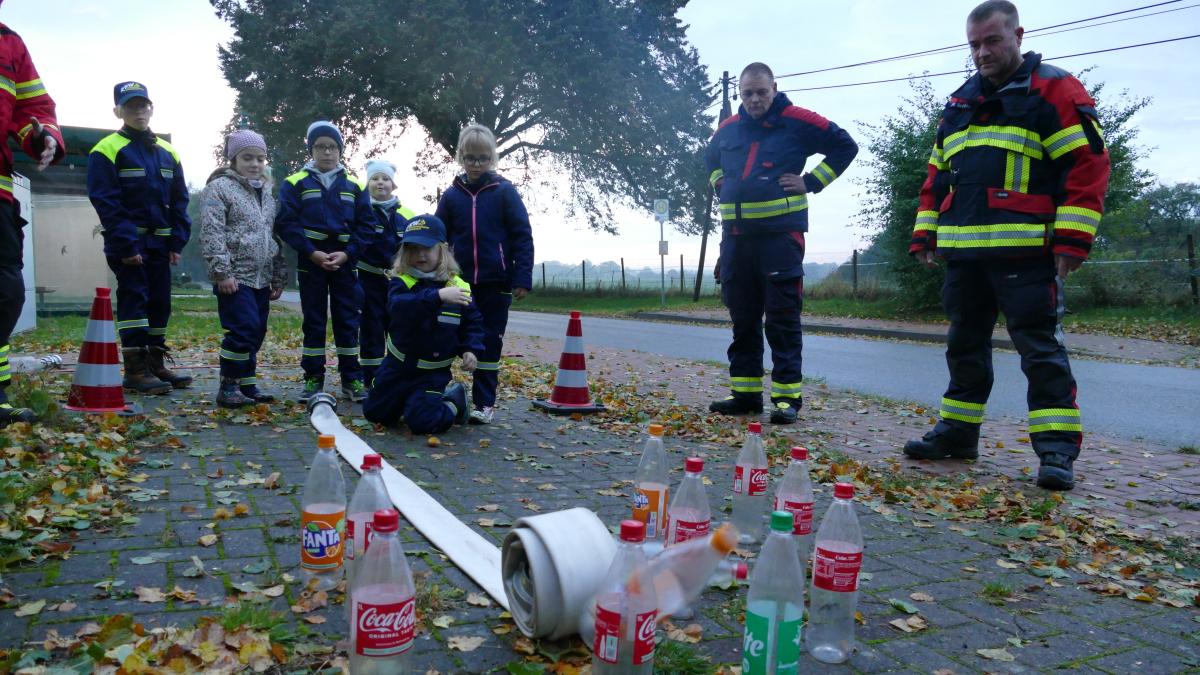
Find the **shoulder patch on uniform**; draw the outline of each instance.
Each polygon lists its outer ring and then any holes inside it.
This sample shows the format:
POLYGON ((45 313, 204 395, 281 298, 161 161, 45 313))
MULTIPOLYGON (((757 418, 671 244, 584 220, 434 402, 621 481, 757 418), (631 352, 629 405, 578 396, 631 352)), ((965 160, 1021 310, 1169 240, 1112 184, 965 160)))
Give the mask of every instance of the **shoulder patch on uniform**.
POLYGON ((180 163, 180 159, 177 152, 170 143, 160 137, 155 136, 157 145, 168 151, 177 163, 180 163))
POLYGON ((793 105, 789 105, 782 110, 781 116, 786 118, 798 120, 817 127, 822 130, 828 129, 829 121, 822 116, 812 111, 793 105))
POLYGON ((117 155, 120 150, 129 144, 130 140, 126 137, 114 132, 100 141, 92 148, 91 153, 99 153, 106 157, 109 161, 115 164, 117 155))
POLYGON ((410 289, 415 286, 418 280, 414 277, 406 273, 395 277, 405 284, 406 287, 410 289))
POLYGON ((470 284, 457 275, 455 275, 451 278, 449 283, 454 285, 466 291, 470 292, 471 289, 470 284))
POLYGON ((302 170, 290 175, 285 179, 289 184, 296 185, 302 180, 309 175, 308 171, 306 169, 302 169, 302 170))

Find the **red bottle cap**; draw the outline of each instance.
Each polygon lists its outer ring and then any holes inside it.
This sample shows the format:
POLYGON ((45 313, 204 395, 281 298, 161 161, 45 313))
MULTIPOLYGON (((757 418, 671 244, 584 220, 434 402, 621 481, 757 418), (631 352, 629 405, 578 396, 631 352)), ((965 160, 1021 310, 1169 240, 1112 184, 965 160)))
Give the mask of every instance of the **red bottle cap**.
POLYGON ((854 488, 853 484, 847 483, 836 483, 834 489, 834 497, 840 499, 852 499, 854 494, 854 488))
POLYGON ((96 287, 96 296, 100 298, 109 298, 111 294, 111 289, 104 287, 96 287))
POLYGON ((581 318, 581 312, 577 310, 572 310, 569 315, 570 319, 576 319, 576 320, 581 318))
POLYGON ((644 541, 645 537, 645 524, 637 520, 628 519, 622 521, 620 525, 620 539, 625 542, 640 543, 644 541))
POLYGON ((382 533, 387 532, 394 532, 398 530, 399 520, 399 514, 397 510, 393 509, 382 509, 375 512, 373 518, 373 527, 374 531, 382 533))
POLYGON ((704 464, 704 460, 699 457, 688 457, 685 461, 685 471, 691 473, 697 473, 702 472, 704 464))
POLYGON ((318 448, 324 449, 327 448, 334 448, 336 445, 336 438, 332 435, 322 434, 318 436, 318 448))
POLYGON ((379 454, 372 453, 364 455, 362 463, 360 468, 364 470, 373 469, 382 469, 382 458, 379 454))
POLYGON ((796 460, 808 460, 808 452, 806 448, 800 446, 796 446, 791 449, 791 459, 796 460))
POLYGON ((759 434, 761 434, 762 426, 760 422, 750 422, 747 428, 749 432, 759 434))
POLYGON ((736 562, 733 572, 733 577, 738 580, 744 580, 748 578, 748 565, 744 562, 736 562))

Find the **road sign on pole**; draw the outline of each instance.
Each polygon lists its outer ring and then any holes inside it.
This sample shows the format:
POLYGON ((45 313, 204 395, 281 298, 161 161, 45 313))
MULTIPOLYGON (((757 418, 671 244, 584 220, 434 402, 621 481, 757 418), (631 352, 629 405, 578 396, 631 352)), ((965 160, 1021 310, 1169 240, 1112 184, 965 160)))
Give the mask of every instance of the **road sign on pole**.
POLYGON ((664 222, 669 219, 669 199, 654 199, 653 206, 654 214, 660 225, 660 239, 659 243, 660 265, 660 303, 663 308, 666 308, 665 293, 665 258, 668 249, 664 231, 664 222))

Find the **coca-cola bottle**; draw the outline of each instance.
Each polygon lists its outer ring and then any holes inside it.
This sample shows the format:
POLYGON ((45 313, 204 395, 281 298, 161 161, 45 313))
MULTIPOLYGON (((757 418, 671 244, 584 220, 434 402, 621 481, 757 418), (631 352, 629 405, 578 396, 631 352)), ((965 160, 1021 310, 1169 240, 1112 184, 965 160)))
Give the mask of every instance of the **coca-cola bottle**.
POLYGON ((307 588, 332 589, 341 581, 343 566, 346 505, 345 487, 334 435, 319 435, 318 450, 312 462, 303 493, 301 525, 302 535, 301 558, 301 577, 307 588))
POLYGON ((732 503, 733 522, 740 532, 740 542, 751 543, 760 540, 763 517, 767 510, 768 465, 761 438, 761 423, 752 422, 748 425, 746 439, 736 461, 734 472, 732 503))
POLYGON ((408 672, 408 661, 415 634, 415 587, 398 534, 399 513, 392 508, 375 511, 372 523, 373 537, 362 559, 350 592, 351 603, 350 672, 354 675, 394 675, 408 672))
POLYGON ((863 541, 852 503, 854 489, 852 484, 838 482, 834 489, 834 500, 822 520, 816 536, 813 557, 813 575, 809 601, 809 616, 805 643, 807 651, 817 660, 828 663, 841 663, 850 656, 854 647, 855 615, 857 600, 857 584, 862 562, 863 541))
POLYGON ((659 424, 650 424, 649 434, 645 442, 635 479, 635 499, 633 509, 633 518, 646 524, 645 536, 647 540, 662 539, 665 535, 663 524, 665 520, 669 488, 667 457, 662 439, 664 428, 659 424))
POLYGON ((814 500, 808 465, 808 452, 806 448, 797 446, 791 449, 791 460, 777 488, 773 509, 791 512, 794 520, 793 535, 802 568, 806 569, 811 551, 814 500))
POLYGON ((593 644, 592 672, 598 674, 652 674, 654 666, 654 645, 657 604, 653 586, 644 582, 642 574, 647 562, 641 544, 645 537, 645 524, 633 519, 621 522, 619 547, 597 595, 595 605, 595 634, 593 644))
POLYGON ((668 547, 649 561, 644 574, 654 588, 658 601, 659 617, 677 616, 699 597, 722 562, 737 544, 738 536, 736 528, 729 524, 723 524, 710 535, 668 547))
POLYGON ((382 459, 379 454, 371 453, 364 455, 361 467, 363 472, 351 499, 347 517, 345 554, 344 560, 348 584, 352 584, 356 570, 355 561, 362 556, 369 544, 372 530, 372 522, 376 511, 393 507, 381 475, 382 459))
POLYGON ((742 663, 742 675, 772 675, 797 673, 804 603, 803 573, 792 537, 793 521, 792 514, 785 511, 774 511, 771 515, 771 531, 763 545, 750 580, 745 617, 742 663))
POLYGON ((690 457, 685 460, 685 474, 668 510, 668 520, 666 546, 672 546, 696 538, 708 536, 711 520, 710 508, 702 478, 704 460, 698 457, 690 457))

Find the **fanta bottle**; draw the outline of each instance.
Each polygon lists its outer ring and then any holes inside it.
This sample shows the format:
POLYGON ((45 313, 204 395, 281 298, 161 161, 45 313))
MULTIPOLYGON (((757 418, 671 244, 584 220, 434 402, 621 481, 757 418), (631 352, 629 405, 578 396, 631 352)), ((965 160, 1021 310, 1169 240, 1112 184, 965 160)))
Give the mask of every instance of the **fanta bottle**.
POLYGON ((662 539, 665 534, 665 521, 669 490, 667 458, 663 442, 663 425, 651 423, 635 478, 635 499, 633 509, 633 519, 641 521, 646 525, 644 537, 648 540, 662 539))
POLYGON ((302 501, 302 519, 301 575, 307 589, 314 582, 317 589, 331 589, 337 586, 342 578, 346 521, 346 501, 344 480, 335 446, 335 436, 321 434, 318 438, 318 450, 312 462, 306 483, 302 501))

